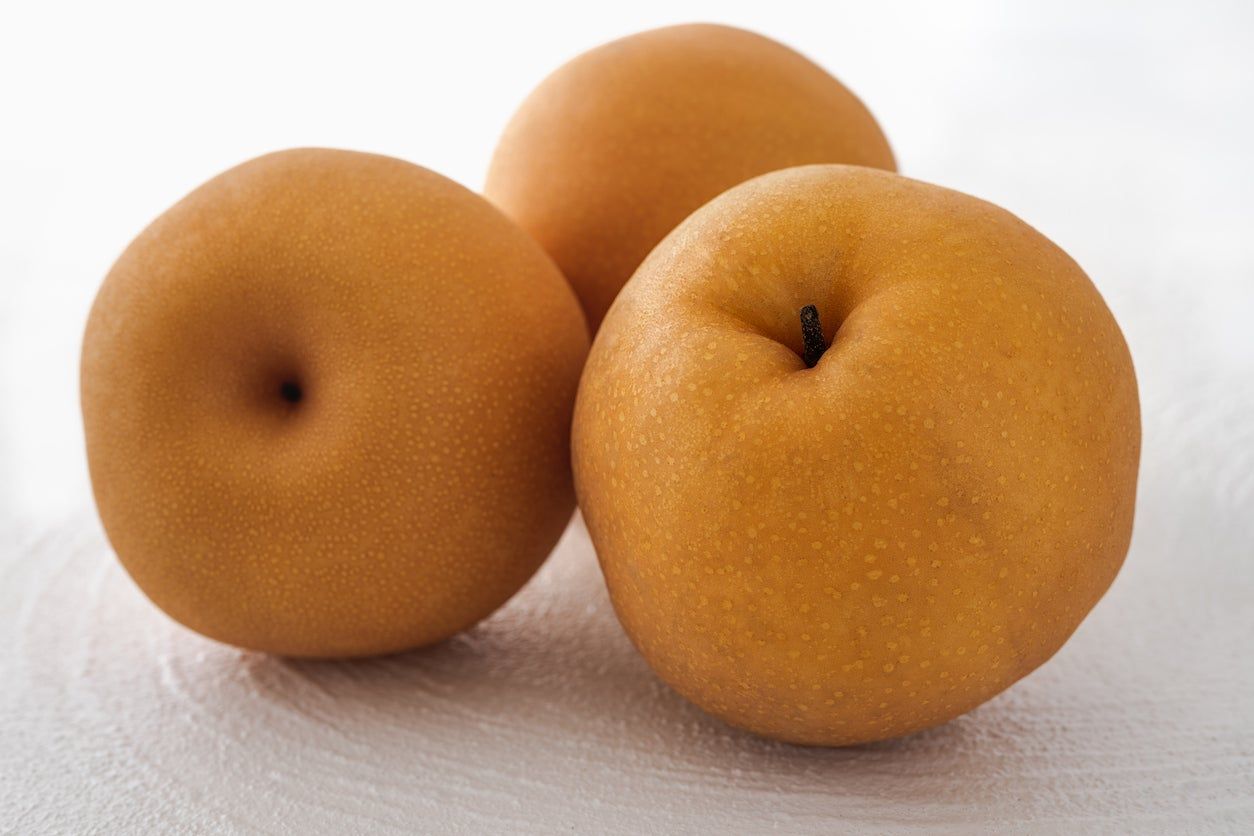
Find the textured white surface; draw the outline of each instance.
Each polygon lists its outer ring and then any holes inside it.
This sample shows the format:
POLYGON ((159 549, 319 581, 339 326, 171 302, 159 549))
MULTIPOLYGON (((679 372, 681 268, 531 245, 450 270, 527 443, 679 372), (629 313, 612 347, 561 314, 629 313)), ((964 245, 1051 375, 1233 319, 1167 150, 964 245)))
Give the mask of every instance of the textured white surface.
POLYGON ((25 80, 6 100, 23 131, 5 133, 0 160, 0 832, 156 832, 575 831, 579 832, 965 830, 1254 832, 1254 273, 1253 7, 1239 3, 1192 6, 1186 17, 1164 3, 1105 10, 1063 3, 1035 11, 993 3, 883 10, 864 4, 817 12, 709 3, 659 12, 644 2, 594 20, 541 12, 562 25, 540 32, 529 10, 502 13, 488 32, 470 6, 442 20, 243 10, 202 21, 110 6, 108 20, 51 13, 0 28, 0 84, 25 80), (395 153, 477 183, 496 131, 522 93, 557 59, 610 36, 678 19, 713 17, 757 28, 801 47, 847 80, 880 116, 908 173, 1000 202, 1054 238, 1088 270, 1125 328, 1139 372, 1146 432, 1137 525, 1130 558, 1112 590, 1055 660, 999 698, 948 726, 907 739, 851 750, 805 750, 753 739, 702 715, 654 680, 614 622, 582 525, 576 522, 540 576, 491 621, 437 649, 360 663, 294 663, 219 647, 170 623, 145 601, 111 557, 88 506, 75 401, 75 351, 87 305, 111 258, 147 219, 216 169, 277 146, 314 142, 395 153), (464 61, 458 43, 483 47, 464 61), (431 118, 397 105, 417 101, 431 118), (322 61, 328 42, 342 61, 322 61))
MULTIPOLYGON (((899 741, 848 750, 802 749, 758 740, 702 715, 654 679, 615 622, 581 524, 576 523, 537 581, 489 623, 439 648, 364 663, 291 662, 219 647, 166 622, 132 587, 87 520, 51 533, 20 536, 0 578, 0 646, 3 798, 0 818, 17 832, 176 829, 225 832, 345 833, 355 829, 460 829, 485 832, 573 829, 579 832, 740 831, 776 826, 788 832, 1024 825, 1060 830, 1086 826, 1233 830, 1254 827, 1254 673, 1247 646, 1254 631, 1249 523, 1215 534, 1231 511, 1182 517, 1172 509, 1179 493, 1147 494, 1147 516, 1135 557, 1111 594, 1055 660, 997 700, 942 728, 899 741)), ((1174 425, 1189 456, 1203 453, 1217 427, 1174 425)))

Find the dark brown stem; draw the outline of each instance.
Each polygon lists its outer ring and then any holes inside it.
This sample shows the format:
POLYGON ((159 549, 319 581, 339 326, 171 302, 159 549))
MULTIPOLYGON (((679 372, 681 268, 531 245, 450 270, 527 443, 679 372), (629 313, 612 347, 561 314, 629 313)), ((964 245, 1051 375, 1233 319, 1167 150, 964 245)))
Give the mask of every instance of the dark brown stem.
POLYGON ((818 312, 815 305, 806 305, 800 311, 800 316, 803 344, 803 360, 807 368, 813 368, 826 351, 828 346, 824 339, 818 312))

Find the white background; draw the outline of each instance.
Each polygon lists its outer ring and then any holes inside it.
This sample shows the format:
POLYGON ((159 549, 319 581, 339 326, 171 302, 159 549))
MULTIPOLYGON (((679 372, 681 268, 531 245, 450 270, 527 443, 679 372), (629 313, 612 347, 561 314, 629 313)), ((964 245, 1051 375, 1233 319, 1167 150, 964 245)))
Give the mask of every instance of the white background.
POLYGON ((1254 417, 1254 5, 1247 3, 645 3, 556 5, 532 2, 486 6, 468 3, 5 4, 0 19, 0 684, 0 831, 76 828, 230 830, 489 827, 800 829, 959 827, 1254 829, 1254 417), (778 38, 816 59, 864 98, 887 132, 905 174, 969 192, 1009 208, 1068 250, 1093 278, 1124 328, 1139 372, 1146 447, 1134 547, 1117 585, 1056 661, 1003 697, 947 728, 901 742, 837 753, 800 750, 754 741, 703 717, 654 682, 615 627, 579 523, 534 585, 492 622, 436 651, 357 665, 297 665, 227 650, 173 627, 148 605, 112 561, 91 512, 77 408, 77 351, 94 289, 124 246, 155 216, 210 175, 265 151, 308 144, 399 155, 479 188, 496 136, 516 105, 547 72, 587 47, 645 28, 694 19, 738 24, 778 38))

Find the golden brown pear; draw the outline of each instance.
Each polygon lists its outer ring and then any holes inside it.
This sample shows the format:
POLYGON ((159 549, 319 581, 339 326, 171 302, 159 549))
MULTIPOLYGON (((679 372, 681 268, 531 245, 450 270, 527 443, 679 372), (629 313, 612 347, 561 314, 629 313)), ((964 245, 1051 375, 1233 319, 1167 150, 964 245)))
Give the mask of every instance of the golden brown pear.
POLYGON ((650 250, 686 216, 731 186, 773 170, 810 163, 848 163, 894 170, 894 158, 882 131, 864 105, 835 78, 797 52, 758 34, 721 25, 691 24, 643 32, 588 51, 555 71, 528 97, 503 133, 489 169, 485 193, 546 247, 575 288, 594 332, 616 295, 650 250))
POLYGON ((294 656, 337 657, 391 652, 439 641, 492 613, 532 575, 557 540, 573 509, 568 448, 570 416, 588 338, 577 302, 557 269, 534 241, 483 199, 438 174, 388 157, 332 150, 294 150, 261 157, 213 178, 161 216, 130 245, 104 281, 88 322, 82 353, 81 392, 88 458, 99 514, 121 562, 145 593, 171 617, 206 635, 238 646, 294 656))
POLYGON ((984 702, 1051 658, 1107 589, 1125 557, 1132 526, 1140 441, 1138 395, 1132 366, 1121 332, 1090 280, 1064 252, 1013 215, 978 199, 889 173, 846 166, 811 166, 766 175, 729 191, 690 217, 653 252, 623 291, 595 340, 576 405, 573 443, 577 493, 619 617, 638 648, 660 676, 697 705, 735 725, 779 740, 842 746, 891 737, 942 723, 984 702), (810 342, 818 362, 807 369, 800 312, 813 304, 822 329, 810 342))

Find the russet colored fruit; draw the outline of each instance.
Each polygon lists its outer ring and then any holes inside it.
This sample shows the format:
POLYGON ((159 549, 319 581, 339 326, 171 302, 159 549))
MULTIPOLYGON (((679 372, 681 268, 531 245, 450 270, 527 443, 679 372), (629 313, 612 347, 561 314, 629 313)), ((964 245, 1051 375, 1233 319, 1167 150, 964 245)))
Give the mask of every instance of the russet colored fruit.
POLYGON ((90 471, 99 514, 120 560, 144 592, 171 617, 210 637, 239 646, 295 656, 336 657, 391 652, 436 642, 479 621, 505 601, 533 574, 558 538, 573 509, 568 447, 570 414, 588 337, 577 302, 556 267, 534 241, 483 199, 435 173, 388 157, 331 150, 294 150, 254 159, 207 182, 156 220, 126 250, 103 283, 87 326, 82 353, 81 396, 90 471))
POLYGON ((573 446, 577 494, 618 615, 635 644, 662 678, 697 705, 737 726, 786 741, 837 746, 887 738, 942 723, 989 699, 1051 658, 1107 589, 1125 557, 1132 526, 1140 441, 1138 395, 1132 364, 1120 330, 1091 281, 1063 251, 1011 214, 975 198, 880 171, 846 166, 808 166, 765 175, 727 192, 690 217, 654 251, 622 292, 595 340, 576 405, 573 446))
POLYGON ((692 24, 647 31, 592 49, 555 71, 526 100, 503 133, 491 164, 484 193, 536 238, 554 258, 576 290, 594 332, 617 293, 651 249, 686 216, 728 188, 759 174, 808 163, 848 163, 894 170, 894 157, 875 119, 847 88, 807 58, 768 38, 727 26, 692 24))

